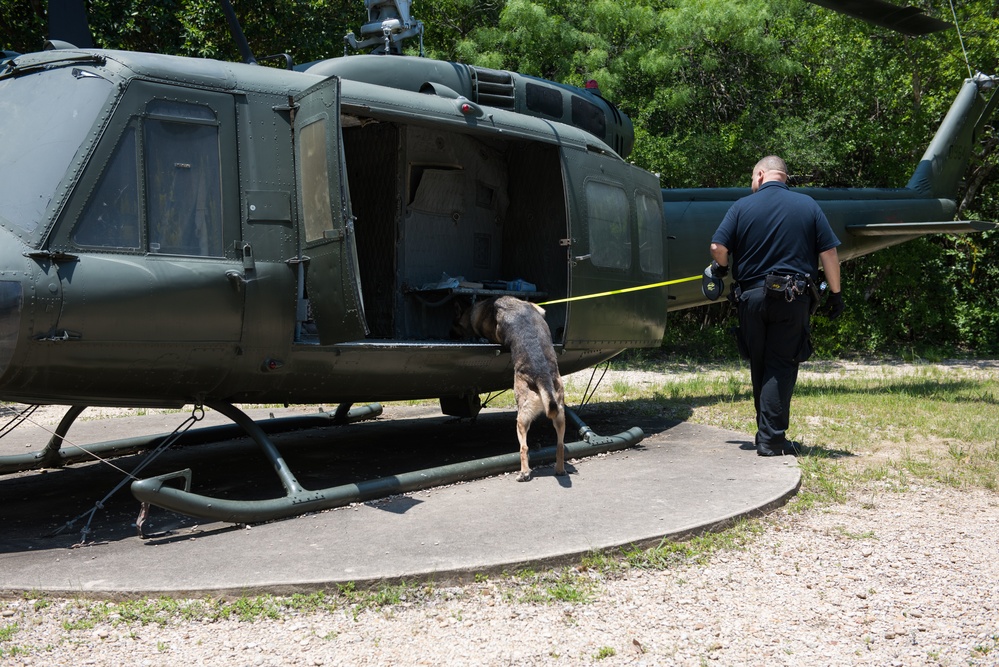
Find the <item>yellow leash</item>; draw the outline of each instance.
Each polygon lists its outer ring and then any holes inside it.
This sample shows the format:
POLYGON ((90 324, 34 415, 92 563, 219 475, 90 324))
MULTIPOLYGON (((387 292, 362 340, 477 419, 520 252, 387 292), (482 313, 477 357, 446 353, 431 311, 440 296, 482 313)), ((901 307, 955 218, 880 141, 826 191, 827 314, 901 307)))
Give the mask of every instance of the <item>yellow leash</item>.
POLYGON ((543 306, 608 296, 649 289, 693 281, 701 278, 700 274, 689 277, 651 284, 604 292, 559 299, 538 303, 539 306, 543 306))

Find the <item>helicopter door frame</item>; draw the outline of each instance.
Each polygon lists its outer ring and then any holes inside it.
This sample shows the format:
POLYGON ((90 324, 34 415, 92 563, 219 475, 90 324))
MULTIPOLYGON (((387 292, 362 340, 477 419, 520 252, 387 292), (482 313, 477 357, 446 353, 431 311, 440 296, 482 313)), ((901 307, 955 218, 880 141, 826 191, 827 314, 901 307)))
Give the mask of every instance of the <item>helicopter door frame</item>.
MULTIPOLYGON (((649 201, 661 201, 659 179, 653 174, 604 153, 563 149, 563 162, 565 166, 572 242, 570 257, 570 298, 612 292, 663 282, 666 273, 665 256, 665 229, 661 204, 650 208, 649 201), (655 261, 649 254, 657 246, 662 256, 661 261, 655 261), (659 235, 657 243, 649 244, 649 233, 659 235)), ((588 349, 594 346, 655 347, 661 345, 666 323, 668 291, 665 286, 650 288, 569 302, 564 343, 565 349, 588 349)))
MULTIPOLYGON (((321 345, 330 345, 364 338, 368 332, 364 313, 357 259, 354 223, 350 208, 340 122, 340 79, 330 76, 294 98, 293 134, 298 222, 300 324, 311 316, 321 345)), ((305 336, 298 330, 295 342, 304 342, 305 336)))
POLYGON ((52 247, 83 257, 74 271, 71 299, 64 301, 60 317, 63 327, 80 330, 89 342, 192 343, 238 344, 242 336, 244 304, 243 292, 233 289, 230 273, 240 265, 232 249, 240 237, 238 214, 238 171, 236 159, 224 148, 236 144, 235 105, 232 95, 136 79, 129 83, 53 234, 52 247), (184 312, 194 325, 187 327, 170 327, 175 312, 184 312), (131 314, 126 328, 122 315, 131 314))

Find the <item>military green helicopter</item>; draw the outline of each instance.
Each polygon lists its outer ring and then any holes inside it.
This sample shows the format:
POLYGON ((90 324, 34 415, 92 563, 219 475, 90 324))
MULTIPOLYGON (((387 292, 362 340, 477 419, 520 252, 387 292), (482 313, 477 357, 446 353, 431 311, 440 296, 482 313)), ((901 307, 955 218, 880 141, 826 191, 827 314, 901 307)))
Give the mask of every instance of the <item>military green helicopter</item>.
MULTIPOLYGON (((448 338, 456 300, 511 294, 543 303, 563 374, 595 366, 625 349, 660 346, 669 312, 708 303, 699 286, 710 237, 727 208, 749 188, 661 190, 657 176, 626 162, 634 140, 631 120, 597 92, 514 73, 400 54, 402 40, 423 34, 405 0, 366 0, 370 20, 348 44, 373 51, 283 69, 259 66, 237 29, 245 63, 86 48, 53 41, 50 49, 9 58, 0 68, 0 162, 10 176, 0 181, 0 400, 69 406, 49 446, 37 453, 0 458, 0 472, 35 469, 74 460, 59 444, 85 406, 212 407, 229 417, 254 438, 283 481, 285 498, 227 501, 193 493, 190 471, 135 481, 131 490, 141 501, 190 515, 228 521, 260 521, 342 503, 336 490, 304 490, 266 434, 234 404, 338 403, 337 419, 361 418, 375 409, 350 406, 371 401, 438 398, 446 415, 475 416, 483 393, 512 386, 511 356, 496 345, 448 338)), ((928 233, 981 231, 991 224, 956 220, 954 197, 978 134, 996 111, 995 78, 982 76, 967 80, 907 186, 899 189, 802 189, 820 202, 842 243, 845 260, 928 233)), ((820 2, 916 34, 946 25, 887 2, 820 2)), ((597 446, 641 441, 638 428, 604 439, 576 420, 585 441, 597 446)))

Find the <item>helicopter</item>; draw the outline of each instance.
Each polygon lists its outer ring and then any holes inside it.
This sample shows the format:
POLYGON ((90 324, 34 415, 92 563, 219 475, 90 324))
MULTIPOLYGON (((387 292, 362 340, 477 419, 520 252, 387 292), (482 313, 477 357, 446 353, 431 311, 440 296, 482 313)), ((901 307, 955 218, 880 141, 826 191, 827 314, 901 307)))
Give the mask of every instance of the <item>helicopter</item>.
MULTIPOLYGON (((87 406, 178 408, 187 404, 219 410, 255 440, 280 477, 287 496, 269 500, 223 500, 191 492, 191 471, 136 480, 130 488, 139 501, 196 517, 238 522, 267 520, 334 506, 335 491, 303 489, 265 432, 236 405, 338 403, 334 422, 364 417, 376 409, 351 407, 366 402, 437 398, 445 415, 475 417, 483 394, 512 386, 510 352, 490 343, 449 338, 456 302, 509 294, 542 303, 563 375, 595 366, 627 349, 659 347, 671 312, 710 303, 699 287, 710 236, 730 205, 750 189, 662 189, 656 175, 627 162, 635 140, 632 121, 598 92, 516 73, 402 54, 402 41, 423 35, 407 0, 366 0, 369 22, 345 42, 369 52, 281 68, 258 66, 227 0, 221 0, 245 62, 240 63, 73 46, 91 40, 85 29, 34 54, 5 54, 0 70, 0 164, 19 177, 0 181, 0 400, 68 406, 66 415, 43 452, 0 458, 0 472, 32 470, 70 461, 59 442, 87 406)), ((981 232, 993 223, 955 220, 955 195, 978 137, 997 109, 996 78, 982 75, 967 79, 906 187, 895 189, 799 189, 818 201, 841 242, 844 261, 927 234, 981 232)), ((880 2, 815 2, 917 35, 947 26, 917 10, 880 2)), ((604 439, 571 415, 587 442, 631 446, 644 437, 638 428, 604 439)))

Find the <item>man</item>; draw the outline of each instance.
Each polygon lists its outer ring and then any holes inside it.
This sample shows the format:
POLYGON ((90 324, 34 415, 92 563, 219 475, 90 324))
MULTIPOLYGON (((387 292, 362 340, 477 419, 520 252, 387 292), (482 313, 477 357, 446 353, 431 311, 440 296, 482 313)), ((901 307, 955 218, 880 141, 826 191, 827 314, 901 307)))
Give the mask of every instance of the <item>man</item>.
POLYGON ((813 283, 820 261, 830 290, 826 308, 830 318, 836 318, 843 310, 837 247, 840 243, 824 214, 812 198, 787 188, 787 164, 778 156, 768 156, 758 162, 752 172, 752 194, 739 200, 730 208, 713 237, 710 250, 713 260, 708 272, 717 279, 727 275, 731 265, 742 340, 748 350, 757 420, 756 449, 759 456, 796 455, 799 445, 787 440, 791 396, 797 379, 798 365, 811 355, 809 320, 817 294, 813 283))

